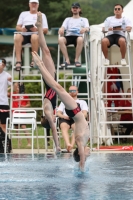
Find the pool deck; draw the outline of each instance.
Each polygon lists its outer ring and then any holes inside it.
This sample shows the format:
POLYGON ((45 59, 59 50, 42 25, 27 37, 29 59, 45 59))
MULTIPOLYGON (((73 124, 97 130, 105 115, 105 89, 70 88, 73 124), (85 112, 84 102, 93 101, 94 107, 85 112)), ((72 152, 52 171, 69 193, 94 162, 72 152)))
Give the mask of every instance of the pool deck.
MULTIPOLYGON (((133 153, 133 151, 129 150, 131 151, 126 150, 122 151, 123 150, 119 151, 121 150, 101 150, 97 151, 99 150, 93 150, 95 151, 91 151, 91 153, 133 153)), ((15 154, 31 154, 31 149, 13 149, 12 153, 15 154)), ((54 153, 52 149, 50 149, 47 151, 44 149, 40 149, 39 152, 41 154, 54 153)), ((38 153, 37 149, 34 149, 34 153, 37 154, 38 153)))

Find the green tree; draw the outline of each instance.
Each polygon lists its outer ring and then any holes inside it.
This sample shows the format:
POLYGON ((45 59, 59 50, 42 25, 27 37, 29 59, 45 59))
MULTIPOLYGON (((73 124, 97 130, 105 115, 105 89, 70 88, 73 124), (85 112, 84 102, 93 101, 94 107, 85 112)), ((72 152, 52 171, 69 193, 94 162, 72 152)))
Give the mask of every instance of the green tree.
MULTIPOLYGON (((2 8, 0 14, 0 26, 3 27, 15 27, 17 22, 17 20, 21 12, 24 11, 29 10, 29 5, 28 0, 19 1, 17 0, 8 1, 10 0, 3 0, 5 1, 0 1, 0 7, 2 8)), ((63 14, 66 13, 67 15, 66 11, 68 8, 68 6, 69 0, 44 0, 40 0, 39 3, 39 10, 44 13, 46 14, 48 21, 49 27, 54 26, 54 27, 58 25, 59 26, 64 18, 63 14), (54 6, 55 4, 55 8, 54 6), (54 16, 53 14, 54 12, 54 16), (60 24, 59 22, 60 20, 60 24)))
MULTIPOLYGON (((117 0, 117 2, 114 0, 108 1, 110 0, 80 0, 78 1, 81 5, 81 7, 83 12, 83 16, 88 18, 91 25, 93 24, 97 24, 102 23, 107 16, 113 15, 113 9, 115 4, 118 3, 122 4, 124 6, 131 0, 117 0)), ((71 16, 70 10, 72 2, 75 2, 72 0, 40 0, 39 9, 42 12, 46 14, 48 20, 49 28, 54 27, 60 27, 63 21, 66 17, 71 16)), ((0 7, 2 8, 0 14, 0 26, 3 27, 15 27, 18 18, 20 13, 23 11, 29 10, 29 5, 28 0, 19 1, 17 0, 8 1, 10 0, 3 0, 5 1, 0 1, 0 7)))
POLYGON ((129 4, 130 0, 117 0, 117 3, 116 1, 116 0, 110 0, 112 1, 106 0, 79 0, 80 3, 84 14, 84 17, 87 17, 89 20, 90 25, 99 24, 103 22, 106 18, 106 17, 114 15, 114 6, 116 3, 122 4, 124 7, 128 2, 129 4))
POLYGON ((71 0, 64 0, 60 2, 51 2, 50 0, 49 7, 49 11, 51 11, 47 13, 47 17, 49 25, 49 27, 61 27, 62 23, 66 17, 71 16, 70 10, 71 6, 71 0))

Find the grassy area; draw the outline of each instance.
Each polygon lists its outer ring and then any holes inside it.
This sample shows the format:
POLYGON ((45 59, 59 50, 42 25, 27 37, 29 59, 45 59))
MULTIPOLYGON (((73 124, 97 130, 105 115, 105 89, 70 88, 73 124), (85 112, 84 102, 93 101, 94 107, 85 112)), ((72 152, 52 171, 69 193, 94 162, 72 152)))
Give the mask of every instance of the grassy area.
MULTIPOLYGON (((18 145, 18 139, 12 139, 13 150, 14 149, 31 149, 31 147, 28 147, 27 144, 27 139, 21 139, 21 146, 18 145)), ((119 145, 116 141, 116 143, 112 143, 114 144, 110 146, 133 146, 133 142, 129 142, 125 143, 120 142, 120 143, 119 145)), ((39 149, 45 149, 45 140, 46 139, 43 138, 39 139, 39 149)), ((62 149, 65 149, 65 144, 63 138, 60 138, 60 145, 62 149)), ((50 141, 48 147, 48 149, 53 149, 53 139, 51 136, 50 141)), ((34 149, 37 149, 37 141, 35 137, 34 142, 34 149)), ((39 128, 39 135, 43 136, 42 135, 42 130, 43 129, 39 128)), ((97 146, 97 144, 93 144, 93 148, 96 148, 97 146)), ((108 146, 103 144, 101 145, 99 146, 108 146)))
MULTIPOLYGON (((21 141, 21 146, 19 146, 18 141, 18 139, 14 138, 12 140, 12 145, 13 149, 29 149, 32 147, 28 147, 27 144, 27 140, 26 138, 22 139, 20 139, 21 141)), ((44 138, 39 138, 39 148, 41 149, 45 149, 45 144, 44 131, 43 127, 39 126, 38 127, 38 135, 43 137, 44 138)), ((53 149, 53 142, 52 133, 50 133, 50 137, 51 137, 49 142, 48 149, 53 149)), ((60 138, 60 142, 61 148, 65 148, 65 146, 63 138, 60 138)), ((34 148, 37 149, 37 140, 38 139, 34 138, 34 148)), ((35 134, 34 134, 35 136, 37 135, 35 134)))
MULTIPOLYGON (((21 140, 21 146, 19 146, 18 141, 18 139, 14 139, 16 138, 12 139, 12 143, 13 149, 29 149, 32 147, 28 147, 27 144, 27 140, 26 138, 22 139, 21 140)), ((38 127, 38 135, 43 137, 44 138, 39 138, 39 149, 45 149, 45 144, 44 131, 43 127, 39 126, 38 127)), ((132 146, 133 144, 133 140, 129 139, 128 138, 127 143, 123 142, 121 138, 120 140, 120 144, 119 145, 117 141, 114 141, 114 144, 111 146, 132 146)), ((50 139, 48 147, 48 149, 53 149, 53 140, 52 133, 50 133, 51 138, 50 139)), ((64 138, 60 138, 60 145, 63 150, 65 147, 65 143, 63 139, 64 138)), ((37 149, 37 141, 35 137, 34 142, 34 149, 37 149)), ((93 144, 93 148, 97 147, 97 144, 93 144)), ((104 144, 103 144, 99 146, 104 146, 104 144)), ((105 146, 107 146, 106 144, 105 146)))

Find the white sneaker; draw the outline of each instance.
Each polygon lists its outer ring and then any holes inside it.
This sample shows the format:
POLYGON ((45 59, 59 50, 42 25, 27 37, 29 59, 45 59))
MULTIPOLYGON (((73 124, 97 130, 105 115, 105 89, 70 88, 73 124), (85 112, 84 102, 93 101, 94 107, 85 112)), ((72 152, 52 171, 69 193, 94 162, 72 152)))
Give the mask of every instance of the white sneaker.
POLYGON ((105 59, 104 65, 107 66, 111 63, 110 62, 108 59, 105 59))
POLYGON ((121 61, 121 65, 124 66, 128 65, 127 64, 125 59, 122 59, 121 61))

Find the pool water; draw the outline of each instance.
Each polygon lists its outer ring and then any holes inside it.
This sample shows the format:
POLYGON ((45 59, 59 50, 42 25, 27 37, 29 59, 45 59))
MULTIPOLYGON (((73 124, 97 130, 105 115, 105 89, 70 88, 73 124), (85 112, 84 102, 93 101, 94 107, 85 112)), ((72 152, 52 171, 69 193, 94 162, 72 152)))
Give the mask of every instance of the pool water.
POLYGON ((31 155, 25 155, 27 154, 20 155, 16 154, 8 155, 6 161, 4 155, 0 154, 0 200, 67 200, 133 200, 133 154, 127 153, 105 153, 92 153, 90 157, 87 160, 84 173, 81 173, 78 169, 78 164, 74 162, 73 158, 71 154, 64 153, 58 156, 40 154, 35 156, 34 160, 31 159, 31 155))

